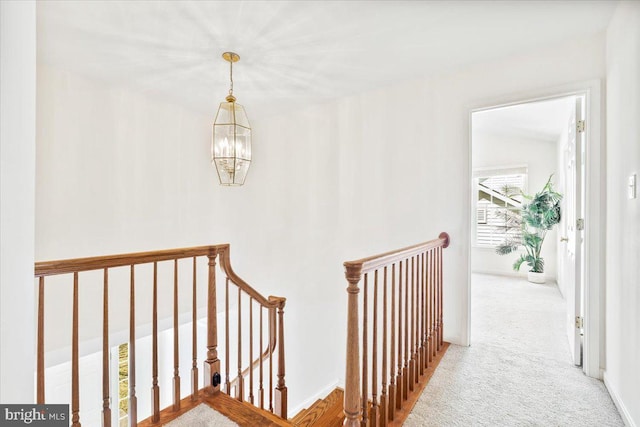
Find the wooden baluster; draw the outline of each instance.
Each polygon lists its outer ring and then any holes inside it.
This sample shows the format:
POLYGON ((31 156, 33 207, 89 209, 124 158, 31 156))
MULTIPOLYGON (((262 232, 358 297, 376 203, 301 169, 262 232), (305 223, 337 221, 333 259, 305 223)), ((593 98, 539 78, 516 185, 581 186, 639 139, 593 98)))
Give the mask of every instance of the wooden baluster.
POLYGON ((387 313, 388 309, 387 286, 387 277, 388 269, 385 265, 383 272, 384 272, 383 283, 383 316, 382 347, 382 363, 381 374, 382 380, 380 402, 380 425, 383 427, 387 426, 388 414, 388 408, 387 385, 388 378, 387 374, 388 344, 387 338, 388 332, 388 322, 387 313))
POLYGON ((135 340, 136 342, 135 333, 135 274, 134 265, 131 265, 130 272, 130 282, 129 335, 128 362, 128 382, 129 386, 128 409, 128 415, 129 427, 137 427, 137 399, 135 387, 136 385, 136 364, 135 357, 136 351, 135 340))
POLYGON ((45 302, 44 300, 45 296, 44 287, 45 280, 43 276, 39 276, 38 295, 38 307, 37 340, 37 395, 36 404, 45 404, 45 370, 44 355, 45 357, 44 348, 44 306, 45 302))
POLYGON ((414 273, 415 277, 415 295, 414 328, 414 333, 415 341, 414 345, 415 365, 414 380, 416 384, 419 382, 422 372, 420 369, 420 345, 421 341, 420 336, 420 309, 421 305, 420 290, 420 257, 419 254, 414 257, 415 263, 414 273))
POLYGON ((174 340, 174 365, 173 388, 173 410, 177 412, 180 408, 180 395, 181 397, 180 388, 179 363, 179 332, 178 313, 179 309, 178 292, 178 260, 174 259, 174 264, 174 320, 173 336, 174 340))
POLYGON ((238 286, 238 305, 237 309, 238 317, 238 322, 237 337, 238 341, 237 364, 238 373, 237 382, 237 394, 236 398, 240 401, 244 401, 244 379, 242 375, 242 334, 241 295, 242 291, 238 286))
POLYGON ((345 386, 344 401, 343 405, 345 417, 343 425, 347 427, 359 427, 362 412, 360 388, 359 350, 358 297, 359 290, 358 286, 361 276, 361 269, 347 266, 345 269, 345 275, 348 282, 347 337, 346 360, 345 386))
POLYGON ((430 250, 425 253, 425 320, 426 347, 425 345, 425 366, 429 366, 431 360, 430 351, 431 340, 430 329, 430 307, 431 309, 430 296, 430 250))
POLYGON ((419 268, 420 264, 420 259, 418 254, 412 258, 412 265, 414 278, 415 298, 415 305, 413 325, 414 325, 414 349, 415 361, 414 382, 418 383, 420 376, 420 357, 419 353, 420 343, 420 321, 419 323, 420 315, 420 288, 419 286, 420 272, 419 268))
POLYGON ((275 336, 276 320, 276 316, 275 307, 270 307, 269 310, 269 317, 270 315, 269 324, 270 355, 269 360, 269 411, 274 413, 273 404, 273 392, 274 388, 273 381, 273 355, 274 349, 271 345, 273 342, 273 337, 275 336))
POLYGON ((410 357, 409 368, 409 390, 414 391, 414 384, 416 380, 415 345, 415 260, 413 256, 411 259, 411 294, 410 299, 411 303, 410 308, 410 324, 411 328, 409 353, 410 357))
POLYGON ((192 358, 191 381, 191 393, 193 401, 197 400, 199 387, 198 386, 197 348, 197 257, 193 256, 193 276, 192 299, 192 358))
POLYGON ((424 329, 423 327, 424 309, 423 274, 423 257, 421 253, 417 257, 417 276, 418 302, 417 333, 418 363, 418 374, 421 378, 424 374, 424 343, 423 339, 424 329))
POLYGON ((379 410, 377 398, 377 372, 378 368, 377 361, 377 314, 378 280, 378 270, 375 270, 374 275, 373 309, 372 351, 372 377, 371 381, 372 391, 372 401, 370 415, 370 426, 377 427, 379 422, 379 410))
POLYGON ((435 304, 436 310, 435 314, 436 334, 435 345, 436 343, 436 351, 439 352, 440 350, 440 320, 441 306, 440 308, 441 290, 439 284, 439 259, 438 248, 434 249, 435 253, 435 290, 436 300, 435 304))
POLYGON ((403 261, 399 261, 398 286, 398 360, 397 379, 396 384, 397 388, 396 409, 402 409, 404 382, 403 370, 402 347, 403 338, 402 329, 403 322, 402 309, 402 281, 403 261))
POLYGON ((72 427, 79 427, 81 426, 79 414, 79 348, 78 324, 79 320, 78 299, 78 273, 74 271, 73 282, 73 295, 72 344, 72 401, 71 406, 72 420, 72 427))
POLYGON ((422 317, 423 309, 422 311, 423 304, 422 281, 421 282, 422 272, 421 254, 416 255, 416 355, 417 353, 416 376, 417 381, 424 374, 424 370, 422 354, 422 317))
POLYGON ((259 324, 260 335, 259 346, 260 355, 259 362, 259 391, 258 389, 259 405, 260 409, 264 409, 264 400, 263 377, 263 355, 262 351, 264 347, 263 346, 263 307, 260 303, 259 309, 259 313, 260 317, 259 324))
POLYGON ((427 364, 432 363, 432 325, 431 321, 432 315, 432 249, 427 252, 427 308, 427 364))
POLYGON ((104 268, 103 287, 103 342, 102 375, 103 397, 102 424, 103 427, 111 427, 110 393, 109 360, 109 314, 108 297, 109 293, 108 286, 108 269, 104 268))
POLYGON ((433 317, 433 339, 434 347, 433 352, 434 358, 439 350, 439 335, 438 302, 439 298, 438 293, 438 283, 437 260, 437 250, 433 248, 433 264, 434 268, 433 273, 433 290, 434 294, 433 301, 434 312, 433 317))
POLYGON ((427 337, 428 331, 428 325, 427 321, 428 315, 428 302, 427 279, 427 262, 428 260, 426 251, 421 254, 422 260, 422 276, 421 285, 423 294, 422 307, 422 314, 423 312, 422 321, 422 362, 424 369, 428 369, 428 341, 427 337))
POLYGON ((287 419, 288 395, 288 390, 285 381, 285 359, 284 324, 284 310, 286 299, 284 298, 280 298, 278 308, 278 371, 277 375, 278 379, 277 385, 275 391, 275 413, 283 419, 287 419))
POLYGON ((158 380, 158 321, 157 317, 158 313, 157 308, 157 262, 154 262, 153 267, 153 283, 152 314, 152 381, 151 400, 152 422, 157 423, 160 417, 159 389, 158 380))
POLYGON ((436 297, 435 274, 435 256, 433 248, 431 251, 431 316, 430 320, 431 334, 431 359, 433 359, 436 355, 437 348, 436 343, 437 339, 436 330, 436 325, 435 321, 436 317, 436 297))
POLYGON ((439 274, 438 278, 439 294, 439 343, 440 349, 443 345, 443 333, 444 329, 443 324, 443 284, 442 251, 442 245, 438 249, 438 263, 439 261, 438 270, 439 274))
POLYGON ((225 391, 227 395, 231 395, 230 370, 230 334, 229 325, 230 321, 229 316, 229 279, 227 276, 225 283, 225 391))
POLYGON ((405 307, 404 344, 404 357, 403 378, 404 376, 402 395, 403 393, 403 400, 408 399, 409 385, 412 379, 409 370, 409 312, 410 308, 409 301, 409 261, 405 259, 405 282, 404 280, 405 288, 405 307))
POLYGON ((368 409, 368 274, 365 272, 364 277, 363 311, 362 320, 363 327, 362 342, 362 395, 361 399, 362 405, 362 421, 361 423, 362 427, 368 427, 369 412, 368 409))
POLYGON ((220 363, 217 352, 217 316, 216 285, 215 268, 217 253, 217 249, 213 247, 207 256, 209 261, 208 278, 207 309, 207 358, 204 364, 204 375, 206 379, 205 390, 210 395, 219 391, 221 382, 220 371, 220 363))
POLYGON ((249 366, 249 402, 254 405, 254 398, 253 391, 254 387, 253 350, 253 299, 254 298, 250 297, 249 304, 249 366))
POLYGON ((395 377, 396 373, 395 358, 395 343, 396 339, 395 332, 396 306, 396 290, 395 292, 396 284, 396 265, 392 264, 391 283, 391 321, 390 328, 391 332, 390 343, 390 382, 388 392, 388 420, 393 421, 395 417, 396 387, 395 377))

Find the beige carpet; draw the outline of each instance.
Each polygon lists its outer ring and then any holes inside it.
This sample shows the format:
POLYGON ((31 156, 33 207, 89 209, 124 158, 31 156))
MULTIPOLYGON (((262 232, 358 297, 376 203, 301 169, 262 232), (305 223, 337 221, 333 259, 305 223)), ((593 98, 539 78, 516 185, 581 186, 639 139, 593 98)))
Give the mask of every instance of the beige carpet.
POLYGON ((216 411, 202 402, 201 404, 182 415, 169 423, 165 424, 166 427, 228 427, 239 426, 237 424, 216 411))
POLYGON ((603 427, 624 425, 607 391, 602 382, 588 377, 571 362, 565 330, 565 303, 555 285, 536 285, 521 279, 474 274, 472 285, 472 347, 450 346, 440 364, 406 422, 404 426, 550 426, 603 427))

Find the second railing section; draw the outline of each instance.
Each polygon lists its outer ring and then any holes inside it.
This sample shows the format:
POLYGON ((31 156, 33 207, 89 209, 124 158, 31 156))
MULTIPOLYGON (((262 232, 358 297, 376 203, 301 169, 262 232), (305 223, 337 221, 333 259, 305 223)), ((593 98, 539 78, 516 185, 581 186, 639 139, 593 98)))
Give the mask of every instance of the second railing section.
POLYGON ((348 296, 346 367, 344 408, 345 418, 344 425, 352 427, 386 426, 397 418, 397 413, 405 409, 421 378, 443 346, 443 284, 442 251, 449 243, 449 235, 442 232, 438 238, 428 242, 363 259, 344 263, 348 296))

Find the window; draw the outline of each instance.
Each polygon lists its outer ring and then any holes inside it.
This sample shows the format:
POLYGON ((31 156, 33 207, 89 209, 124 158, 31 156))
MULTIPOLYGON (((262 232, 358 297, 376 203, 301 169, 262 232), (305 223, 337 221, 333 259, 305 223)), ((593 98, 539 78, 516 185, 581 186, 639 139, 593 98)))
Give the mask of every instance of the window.
POLYGON ((520 211, 523 201, 522 192, 526 191, 526 184, 527 176, 526 167, 483 170, 474 172, 476 195, 476 216, 475 220, 476 234, 476 246, 494 247, 502 243, 507 239, 519 239, 521 234, 521 220, 520 211))

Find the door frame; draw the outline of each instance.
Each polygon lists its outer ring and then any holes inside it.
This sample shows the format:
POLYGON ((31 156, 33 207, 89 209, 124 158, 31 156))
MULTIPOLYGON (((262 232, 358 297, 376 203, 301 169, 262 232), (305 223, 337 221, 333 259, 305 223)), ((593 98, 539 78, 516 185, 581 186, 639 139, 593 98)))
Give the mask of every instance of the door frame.
MULTIPOLYGON (((604 299, 605 269, 605 245, 606 195, 605 172, 603 82, 600 78, 561 86, 528 91, 523 93, 507 94, 482 100, 468 106, 469 140, 468 177, 472 177, 472 113, 497 108, 570 96, 585 96, 586 102, 585 117, 586 123, 585 146, 585 196, 584 205, 585 211, 583 283, 584 319, 583 364, 582 368, 586 375, 601 379, 604 365, 604 357, 605 303, 604 299)), ((470 345, 471 317, 471 245, 469 241, 468 247, 467 318, 465 344, 470 345)), ((473 199, 472 180, 469 180, 468 189, 471 203, 473 199)), ((468 211, 469 230, 472 230, 472 214, 468 211)))

